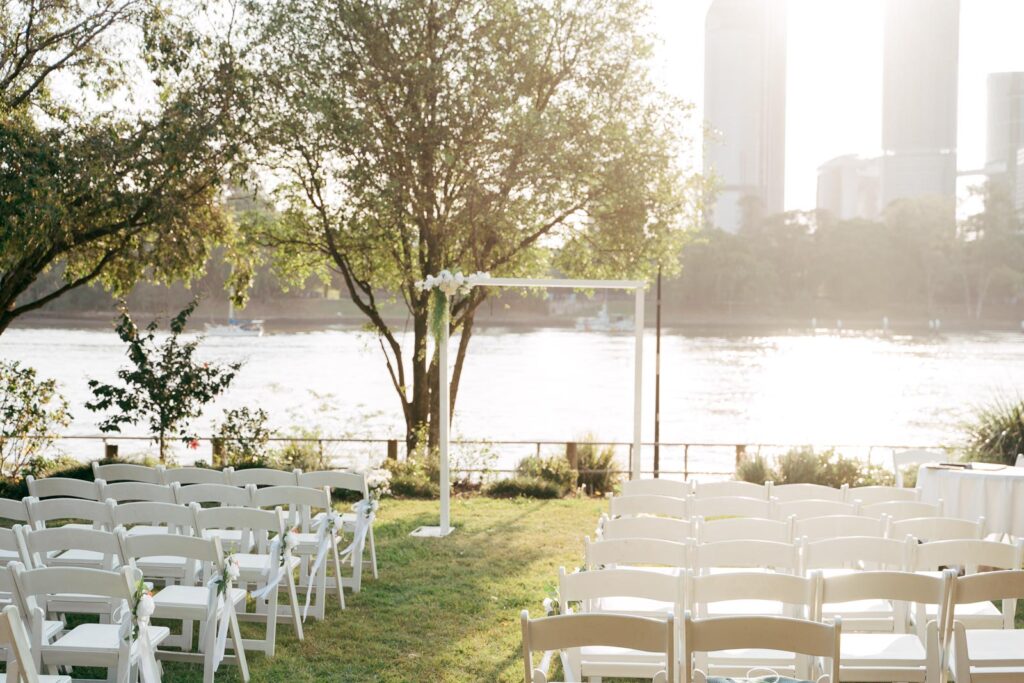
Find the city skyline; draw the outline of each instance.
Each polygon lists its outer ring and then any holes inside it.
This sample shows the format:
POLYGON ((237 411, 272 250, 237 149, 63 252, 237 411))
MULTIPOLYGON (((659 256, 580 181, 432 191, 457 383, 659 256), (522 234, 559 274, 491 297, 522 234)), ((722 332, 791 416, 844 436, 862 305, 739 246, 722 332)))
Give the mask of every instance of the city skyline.
MULTIPOLYGON (((882 85, 884 0, 789 0, 787 38, 786 210, 815 208, 818 166, 842 155, 876 156, 882 152, 882 85)), ((958 172, 982 170, 985 162, 987 107, 987 75, 994 72, 1024 71, 1024 49, 1019 42, 1019 26, 1024 25, 1024 4, 1001 0, 961 0, 960 20, 958 123, 958 172)), ((654 0, 653 20, 662 39, 655 52, 656 70, 669 90, 697 106, 692 136, 699 141, 704 112, 704 32, 706 13, 712 0, 654 0)), ((967 186, 981 182, 981 176, 960 178, 957 193, 962 197, 967 186)))

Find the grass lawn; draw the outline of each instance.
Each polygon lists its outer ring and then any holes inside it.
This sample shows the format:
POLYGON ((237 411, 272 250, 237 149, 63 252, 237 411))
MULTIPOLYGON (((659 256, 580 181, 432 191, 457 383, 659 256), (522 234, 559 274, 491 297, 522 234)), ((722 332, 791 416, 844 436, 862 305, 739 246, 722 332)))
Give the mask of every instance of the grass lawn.
MULTIPOLYGON (((606 503, 600 500, 495 500, 477 497, 452 501, 452 518, 457 530, 448 539, 413 539, 408 534, 417 526, 437 523, 438 502, 384 500, 375 524, 380 580, 364 580, 362 593, 347 596, 347 610, 341 611, 334 600, 323 622, 306 621, 304 642, 298 643, 289 624, 279 624, 276 656, 271 660, 256 652, 249 657, 252 682, 346 681, 359 682, 522 681, 519 612, 524 608, 539 616, 547 587, 556 583, 559 565, 572 569, 583 563, 583 537, 592 532, 606 503)), ((167 683, 202 681, 202 670, 198 665, 164 663, 167 683)), ((240 681, 235 667, 225 665, 217 675, 217 681, 240 681)))

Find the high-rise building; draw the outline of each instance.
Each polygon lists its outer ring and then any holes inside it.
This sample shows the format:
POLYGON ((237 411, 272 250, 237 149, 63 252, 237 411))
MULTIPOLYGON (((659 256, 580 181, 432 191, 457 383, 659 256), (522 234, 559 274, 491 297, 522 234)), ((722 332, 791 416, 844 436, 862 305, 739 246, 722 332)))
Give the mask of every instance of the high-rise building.
POLYGON ((872 220, 877 218, 881 212, 881 163, 879 158, 864 158, 853 155, 844 155, 824 163, 818 168, 817 187, 817 209, 828 213, 840 220, 848 220, 858 218, 872 220))
POLYGON ((1020 168, 1020 161, 1024 159, 1024 72, 990 73, 988 77, 987 130, 985 174, 990 181, 1002 182, 1013 195, 1017 207, 1024 206, 1024 192, 1017 190, 1024 182, 1020 168))
POLYGON ((753 213, 767 215, 784 211, 786 72, 786 0, 713 0, 706 17, 704 117, 713 132, 704 142, 704 173, 717 181, 717 199, 709 208, 708 223, 735 233, 753 213))
POLYGON ((957 119, 959 20, 959 0, 888 0, 885 7, 883 86, 882 169, 882 207, 895 200, 924 195, 955 197, 957 164, 957 119))

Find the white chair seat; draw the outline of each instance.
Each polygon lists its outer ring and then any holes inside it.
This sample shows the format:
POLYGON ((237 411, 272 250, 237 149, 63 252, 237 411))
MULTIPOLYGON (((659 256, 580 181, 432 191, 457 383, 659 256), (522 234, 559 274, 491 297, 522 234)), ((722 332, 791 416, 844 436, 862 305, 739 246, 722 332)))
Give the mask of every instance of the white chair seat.
MULTIPOLYGON (((41 675, 36 679, 41 683, 73 683, 72 679, 67 676, 45 675, 41 675)), ((4 683, 8 680, 6 674, 0 673, 0 683, 4 683)))
MULTIPOLYGON (((248 581, 260 580, 266 572, 270 562, 270 556, 263 554, 238 553, 231 555, 238 563, 241 578, 248 581)), ((300 558, 293 555, 291 557, 290 568, 294 570, 301 562, 300 558)))
POLYGON ((715 601, 706 605, 707 616, 748 616, 753 615, 784 616, 784 604, 777 601, 754 599, 742 599, 738 600, 715 601))
MULTIPOLYGON (((101 552, 77 549, 70 549, 50 558, 48 563, 57 566, 67 566, 91 568, 98 568, 103 566, 105 556, 101 552)), ((114 557, 114 566, 117 566, 117 561, 114 557)))
POLYGON ((241 548, 242 542, 242 531, 237 529, 207 529, 202 532, 204 538, 219 538, 225 552, 247 552, 252 549, 253 543, 251 537, 246 548, 241 548))
POLYGON ((159 534, 165 534, 169 533, 168 528, 163 526, 137 525, 128 529, 125 533, 129 536, 133 536, 159 534))
POLYGON ((967 647, 972 667, 1012 667, 1019 673, 1024 666, 1024 630, 992 629, 968 629, 966 633, 967 647))
MULTIPOLYGON (((45 660, 46 654, 65 652, 115 655, 119 652, 120 634, 120 624, 83 624, 76 627, 49 645, 43 645, 42 650, 45 660)), ((167 627, 151 625, 148 630, 151 643, 155 647, 169 636, 170 632, 167 627)), ((132 646, 132 656, 134 656, 139 644, 135 641, 132 646)))
POLYGON ((619 677, 650 677, 665 666, 665 659, 664 654, 607 646, 585 646, 580 649, 581 675, 585 677, 592 676, 619 677))
POLYGON ((923 666, 927 656, 925 646, 914 634, 865 633, 842 633, 840 647, 842 666, 859 667, 879 666, 889 668, 894 665, 903 666, 923 666))
POLYGON ((646 616, 656 615, 662 617, 668 613, 674 613, 674 603, 643 598, 627 597, 617 597, 607 597, 596 600, 594 611, 599 612, 610 612, 646 616))
MULTIPOLYGON (((158 618, 188 618, 177 616, 189 612, 201 615, 206 614, 209 598, 209 589, 203 586, 187 586, 173 585, 163 589, 154 596, 155 610, 154 616, 158 618)), ((230 597, 233 603, 237 605, 246 599, 247 593, 244 589, 232 588, 230 592, 230 597)))

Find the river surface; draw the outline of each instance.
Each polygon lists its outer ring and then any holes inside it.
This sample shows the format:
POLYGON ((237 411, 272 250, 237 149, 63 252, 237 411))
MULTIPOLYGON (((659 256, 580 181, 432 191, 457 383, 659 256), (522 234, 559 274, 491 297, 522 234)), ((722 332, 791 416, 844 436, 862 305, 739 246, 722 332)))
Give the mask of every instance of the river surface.
MULTIPOLYGON (((939 445, 957 442, 960 423, 978 406, 998 396, 1015 397, 1024 383, 1024 335, 1007 333, 890 336, 853 332, 840 335, 822 331, 758 336, 663 333, 661 373, 661 441, 713 444, 805 444, 859 446, 939 445)), ((475 333, 463 375, 453 426, 453 439, 569 441, 590 433, 602 441, 632 440, 634 336, 549 328, 528 330, 492 328, 475 333)), ((401 438, 404 429, 400 408, 375 336, 356 330, 330 329, 321 331, 269 334, 261 338, 206 338, 199 352, 204 360, 246 362, 231 388, 195 425, 200 434, 208 435, 223 409, 244 406, 265 408, 274 426, 286 435, 297 425, 318 429, 325 436, 401 438)), ((90 397, 87 379, 110 381, 126 360, 123 346, 111 330, 13 329, 0 336, 0 357, 20 360, 57 379, 75 418, 67 435, 97 435, 97 417, 83 406, 90 397)), ((653 439, 654 332, 645 339, 643 440, 653 439)), ((689 468, 731 469, 735 448, 692 448, 689 468)), ((496 448, 499 464, 508 466, 535 446, 496 448)), ((682 447, 665 447, 662 467, 680 467, 684 458, 682 447)), ((363 459, 384 455, 382 445, 363 445, 347 450, 363 459)), ((98 443, 68 441, 83 458, 101 452, 98 443)), ((205 446, 197 453, 179 452, 182 461, 204 454, 205 446)), ((650 449, 644 449, 645 468, 651 459, 650 449)))

